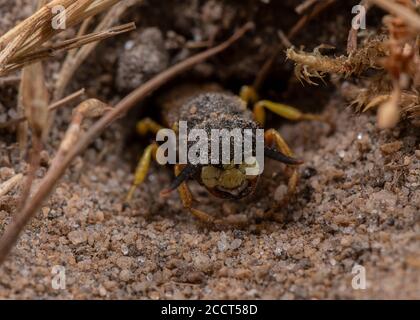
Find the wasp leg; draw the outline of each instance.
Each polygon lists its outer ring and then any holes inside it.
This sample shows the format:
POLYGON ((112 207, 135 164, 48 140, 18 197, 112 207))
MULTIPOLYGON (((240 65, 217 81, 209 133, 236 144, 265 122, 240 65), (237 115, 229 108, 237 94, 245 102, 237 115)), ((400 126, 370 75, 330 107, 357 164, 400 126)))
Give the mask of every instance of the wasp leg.
POLYGON ((258 94, 254 87, 252 86, 242 86, 239 95, 242 100, 246 102, 246 104, 252 103, 252 104, 257 102, 258 100, 258 94))
MULTIPOLYGON (((186 181, 184 181, 178 188, 178 190, 183 206, 191 212, 191 214, 200 220, 206 223, 215 223, 216 219, 208 214, 200 210, 196 209, 192 207, 193 201, 193 196, 190 190, 186 181)), ((178 176, 181 172, 182 168, 182 166, 178 164, 174 166, 174 170, 175 176, 178 176)))
MULTIPOLYGON (((158 146, 156 143, 152 143, 145 149, 137 165, 135 173, 135 177, 132 185, 127 195, 126 200, 127 203, 130 202, 137 187, 143 182, 147 175, 150 165, 152 158, 155 159, 158 146)), ((150 132, 155 134, 161 129, 163 129, 163 127, 153 120, 149 118, 144 118, 137 123, 136 128, 137 131, 140 135, 145 136, 150 132)))
POLYGON ((265 108, 280 116, 286 119, 294 121, 298 121, 311 120, 319 121, 327 123, 330 125, 332 124, 324 117, 320 115, 313 114, 307 113, 303 113, 297 109, 291 106, 266 100, 261 100, 254 105, 253 111, 255 120, 261 125, 264 126, 266 117, 265 112, 266 114, 265 108))
MULTIPOLYGON (((266 145, 270 146, 274 143, 277 148, 288 157, 293 157, 293 153, 285 141, 282 137, 279 132, 274 129, 270 129, 265 132, 265 141, 266 145)), ((279 206, 285 205, 289 200, 289 199, 293 197, 296 192, 296 190, 299 178, 298 167, 295 165, 289 165, 291 170, 291 174, 288 181, 288 189, 287 194, 283 200, 279 202, 279 206)))
MULTIPOLYGON (((193 203, 194 199, 191 190, 190 190, 186 181, 184 181, 178 188, 178 190, 183 206, 190 211, 193 216, 203 222, 208 224, 219 225, 233 225, 235 224, 223 219, 217 219, 213 217, 207 213, 201 210, 197 209, 193 207, 193 203)), ((174 168, 175 175, 178 176, 182 169, 182 165, 175 165, 174 168)))
POLYGON ((142 136, 144 136, 150 133, 156 134, 159 130, 163 129, 163 127, 159 124, 153 120, 149 118, 144 118, 137 123, 136 128, 137 132, 142 136))
POLYGON ((145 149, 140 159, 136 168, 134 180, 126 198, 126 203, 130 202, 136 189, 145 179, 149 170, 152 158, 156 160, 156 152, 158 148, 157 143, 152 143, 145 149))

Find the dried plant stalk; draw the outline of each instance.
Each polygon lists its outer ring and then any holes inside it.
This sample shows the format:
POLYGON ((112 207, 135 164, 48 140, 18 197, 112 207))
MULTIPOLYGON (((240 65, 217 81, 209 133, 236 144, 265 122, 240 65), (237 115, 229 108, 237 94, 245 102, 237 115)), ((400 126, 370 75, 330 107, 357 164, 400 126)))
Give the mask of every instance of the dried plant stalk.
POLYGON ((38 61, 50 57, 59 52, 81 47, 93 42, 97 42, 104 39, 115 36, 119 34, 131 31, 135 29, 135 23, 129 23, 123 25, 108 29, 103 31, 90 34, 78 37, 60 42, 43 48, 30 53, 24 56, 15 59, 13 63, 7 65, 0 69, 0 76, 7 74, 14 70, 22 68, 24 65, 38 61))
MULTIPOLYGON (((391 83, 385 79, 380 79, 376 76, 374 80, 365 80, 360 87, 346 82, 342 87, 341 93, 346 99, 350 101, 350 106, 354 108, 357 112, 367 112, 391 101, 392 83, 391 83)), ((399 110, 401 118, 407 120, 415 126, 420 126, 420 97, 419 92, 414 87, 409 90, 403 90, 400 95, 399 102, 399 110)))
MULTIPOLYGON (((32 132, 32 145, 29 164, 29 168, 21 196, 21 208, 24 206, 29 196, 32 184, 39 166, 40 160, 40 154, 42 150, 42 142, 47 125, 48 119, 49 94, 44 77, 43 67, 41 62, 37 62, 24 68, 22 72, 22 77, 19 96, 20 96, 22 105, 23 105, 28 124, 32 132)), ((26 148, 26 141, 24 141, 24 145, 26 148)), ((20 146, 22 151, 23 146, 20 146)))
POLYGON ((387 83, 387 92, 376 86, 378 82, 374 79, 370 80, 373 85, 368 95, 362 93, 357 97, 353 97, 354 104, 367 110, 373 107, 378 107, 378 127, 383 128, 393 128, 399 121, 401 116, 406 119, 411 119, 413 123, 417 123, 419 113, 418 92, 420 88, 420 78, 419 74, 420 66, 419 37, 420 16, 416 11, 416 5, 410 0, 387 1, 383 0, 364 0, 361 4, 376 4, 392 13, 383 19, 388 35, 374 39, 366 39, 360 48, 357 48, 357 38, 355 32, 350 31, 347 52, 348 56, 332 57, 322 55, 317 48, 313 53, 297 51, 293 48, 288 49, 287 57, 295 62, 295 75, 301 82, 305 81, 311 84, 317 85, 311 78, 323 79, 326 74, 336 74, 344 78, 351 76, 359 76, 370 67, 387 71, 388 75, 383 72, 379 74, 387 83))
POLYGON ((318 46, 312 53, 296 50, 292 47, 287 50, 287 58, 295 62, 295 75, 301 82, 305 81, 313 85, 318 85, 310 78, 317 78, 322 79, 327 74, 337 74, 346 78, 352 75, 358 75, 370 68, 375 68, 377 69, 381 67, 379 59, 385 56, 386 52, 382 39, 372 39, 368 41, 359 49, 347 56, 333 57, 326 56, 321 54, 320 49, 329 49, 333 48, 325 45, 318 46))
POLYGON ((121 0, 53 0, 41 8, 35 13, 12 29, 0 38, 0 70, 4 69, 7 65, 15 63, 15 61, 41 48, 43 44, 49 40, 55 35, 63 31, 61 28, 53 28, 52 23, 54 18, 58 20, 62 17, 65 18, 67 28, 74 26, 91 16, 107 10, 121 0), (53 16, 52 9, 57 6, 65 7, 65 11, 56 17, 53 16))

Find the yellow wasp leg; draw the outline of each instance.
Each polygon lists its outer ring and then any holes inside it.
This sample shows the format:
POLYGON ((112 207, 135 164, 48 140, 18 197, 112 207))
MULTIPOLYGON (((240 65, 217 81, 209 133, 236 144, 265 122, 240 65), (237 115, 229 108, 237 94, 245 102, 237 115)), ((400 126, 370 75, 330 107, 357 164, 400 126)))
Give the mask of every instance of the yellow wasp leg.
POLYGON ((159 124, 153 120, 149 118, 144 118, 137 123, 136 128, 137 132, 142 136, 144 136, 150 132, 154 134, 155 134, 160 130, 164 128, 159 124))
MULTIPOLYGON (((178 190, 183 206, 191 212, 191 214, 200 220, 206 223, 215 223, 217 220, 208 214, 200 210, 196 209, 192 207, 193 201, 193 196, 190 190, 186 181, 184 181, 178 188, 178 190)), ((174 170, 175 176, 179 175, 182 169, 181 165, 178 164, 174 166, 174 170)))
POLYGON ((240 98, 248 104, 251 103, 256 103, 258 100, 258 94, 254 87, 250 86, 242 86, 239 94, 240 98))
POLYGON ((276 114, 286 119, 294 121, 313 120, 317 121, 328 122, 325 118, 319 115, 307 113, 303 113, 294 107, 279 103, 274 102, 267 100, 261 100, 255 104, 253 110, 255 119, 260 125, 264 126, 265 122, 265 108, 276 114))
MULTIPOLYGON (((130 202, 136 189, 145 179, 149 170, 152 158, 156 160, 156 152, 158 147, 158 143, 152 143, 145 149, 137 165, 135 173, 135 177, 132 185, 126 198, 126 202, 130 202)), ((137 132, 142 136, 146 135, 150 132, 156 134, 160 129, 164 128, 156 122, 149 118, 144 118, 137 123, 136 128, 137 132)))
POLYGON ((126 198, 126 202, 130 202, 136 189, 145 179, 149 170, 152 158, 155 159, 156 157, 156 152, 159 146, 155 143, 152 143, 145 149, 138 163, 135 173, 135 177, 132 185, 126 198))
MULTIPOLYGON (((278 150, 290 157, 293 157, 293 153, 285 141, 282 137, 279 132, 274 129, 270 129, 265 132, 265 141, 266 145, 270 146, 274 143, 278 150)), ((284 204, 296 193, 296 189, 299 179, 299 175, 297 166, 290 166, 292 173, 289 178, 288 183, 288 190, 287 195, 284 200, 280 202, 280 206, 284 204)))

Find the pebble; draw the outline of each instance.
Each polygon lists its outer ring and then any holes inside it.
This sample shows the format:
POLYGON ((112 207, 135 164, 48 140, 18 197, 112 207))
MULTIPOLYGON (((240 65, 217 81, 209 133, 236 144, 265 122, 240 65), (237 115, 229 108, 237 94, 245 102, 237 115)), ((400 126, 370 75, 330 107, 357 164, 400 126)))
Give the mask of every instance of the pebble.
POLYGON ((107 294, 107 290, 101 285, 99 288, 99 294, 101 297, 105 297, 107 294))
POLYGON ((117 266, 122 269, 130 269, 131 267, 134 263, 134 261, 132 257, 124 256, 120 256, 116 261, 117 266))
POLYGON ((7 167, 4 167, 0 168, 0 179, 3 180, 7 180, 11 178, 15 173, 15 171, 11 168, 7 167))
POLYGON ((230 247, 233 251, 234 250, 238 249, 241 245, 242 244, 242 240, 238 239, 235 239, 231 242, 230 247))
POLYGON ((67 236, 71 243, 75 245, 78 245, 83 243, 87 241, 87 233, 81 230, 77 230, 69 232, 67 236))
POLYGON ((119 277, 122 281, 127 282, 131 280, 132 278, 132 274, 130 270, 124 269, 120 272, 120 273, 119 277))
POLYGON ((402 146, 403 145, 401 141, 394 141, 396 142, 387 143, 380 146, 380 149, 384 154, 389 155, 394 153, 400 150, 402 146))

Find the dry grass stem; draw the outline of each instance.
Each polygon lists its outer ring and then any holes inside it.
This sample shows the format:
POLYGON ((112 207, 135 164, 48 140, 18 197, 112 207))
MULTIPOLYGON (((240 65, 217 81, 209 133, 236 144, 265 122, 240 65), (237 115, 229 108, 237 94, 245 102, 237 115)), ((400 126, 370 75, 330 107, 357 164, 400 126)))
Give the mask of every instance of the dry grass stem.
POLYGON ((114 27, 103 31, 81 36, 44 47, 42 49, 36 50, 23 56, 17 58, 12 61, 12 63, 6 65, 2 68, 0 68, 0 76, 6 75, 15 70, 22 68, 24 65, 42 60, 53 56, 59 52, 73 49, 81 47, 91 43, 100 41, 107 38, 115 36, 119 34, 131 31, 135 29, 135 23, 129 23, 123 25, 114 27))
POLYGON ((0 70, 5 70, 6 66, 12 64, 20 58, 24 57, 38 50, 55 35, 63 31, 63 28, 53 28, 52 23, 54 19, 58 21, 65 16, 66 28, 70 28, 80 23, 91 16, 107 10, 121 0, 114 0, 110 1, 102 0, 53 0, 41 8, 36 12, 1 37, 0 38, 0 70), (54 18, 52 8, 57 6, 62 6, 66 9, 54 18))

